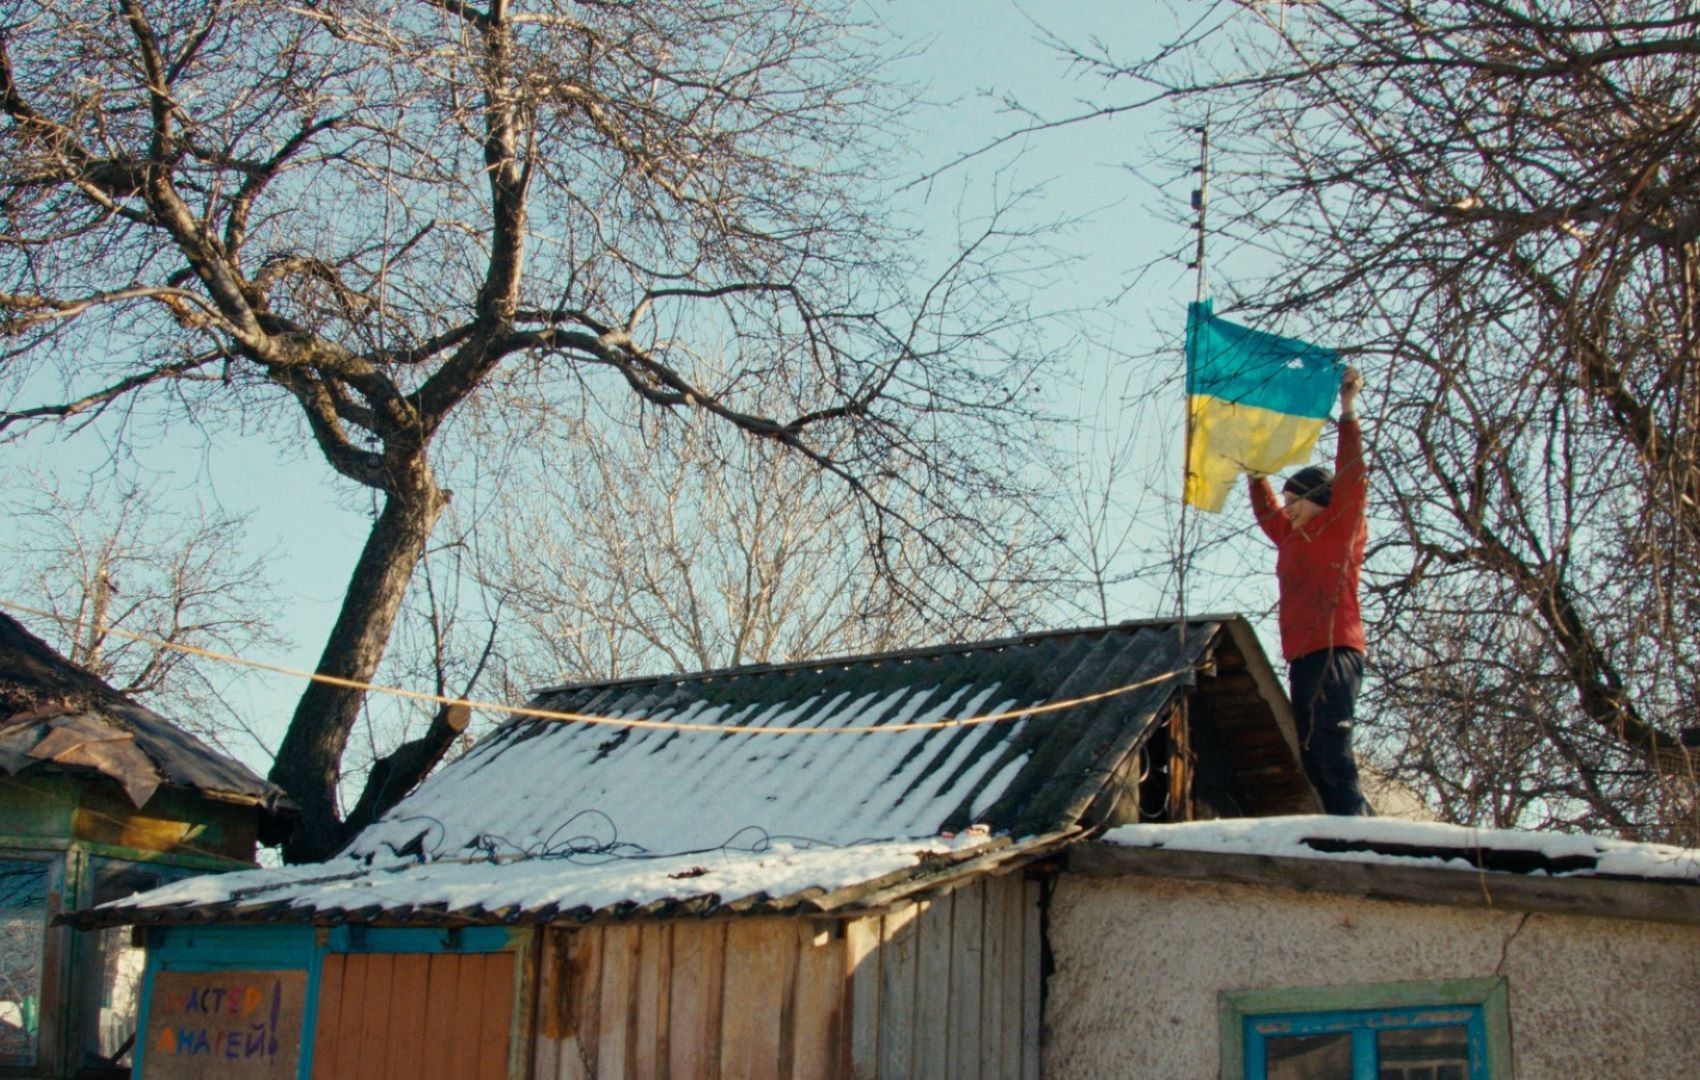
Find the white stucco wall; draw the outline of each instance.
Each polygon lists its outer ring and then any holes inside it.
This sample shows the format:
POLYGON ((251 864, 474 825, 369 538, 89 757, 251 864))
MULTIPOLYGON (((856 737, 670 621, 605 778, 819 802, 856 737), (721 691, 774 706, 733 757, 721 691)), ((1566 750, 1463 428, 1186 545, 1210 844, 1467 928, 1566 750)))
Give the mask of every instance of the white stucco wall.
POLYGON ((1483 911, 1295 893, 1274 888, 1063 874, 1050 913, 1050 938, 1056 964, 1046 1003, 1043 1075, 1053 1078, 1117 1077, 1201 1080, 1219 1075, 1218 991, 1325 986, 1503 976, 1508 980, 1512 1043, 1520 1080, 1663 1079, 1700 1077, 1700 927, 1507 911, 1483 911))

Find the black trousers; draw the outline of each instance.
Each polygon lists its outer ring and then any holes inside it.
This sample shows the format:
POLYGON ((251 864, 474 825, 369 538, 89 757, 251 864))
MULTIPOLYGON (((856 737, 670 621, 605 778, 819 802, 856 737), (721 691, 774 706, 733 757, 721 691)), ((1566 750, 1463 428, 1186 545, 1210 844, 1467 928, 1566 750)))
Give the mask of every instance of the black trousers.
POLYGON ((1363 655, 1354 649, 1335 647, 1306 654, 1290 662, 1289 681, 1304 770, 1319 794, 1327 814, 1349 816, 1373 816, 1361 793, 1358 770, 1352 749, 1355 703, 1363 674, 1363 655))

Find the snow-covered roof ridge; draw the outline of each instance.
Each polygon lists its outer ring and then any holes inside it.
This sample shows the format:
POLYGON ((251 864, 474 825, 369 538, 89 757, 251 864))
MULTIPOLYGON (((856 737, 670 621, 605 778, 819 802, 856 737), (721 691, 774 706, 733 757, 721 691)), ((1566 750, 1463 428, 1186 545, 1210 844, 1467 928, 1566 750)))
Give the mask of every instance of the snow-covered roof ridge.
POLYGON ((1424 866, 1437 868, 1534 875, 1700 882, 1700 850, 1587 835, 1471 827, 1443 823, 1311 815, 1151 825, 1128 825, 1107 831, 1099 839, 1113 845, 1197 852, 1424 866))

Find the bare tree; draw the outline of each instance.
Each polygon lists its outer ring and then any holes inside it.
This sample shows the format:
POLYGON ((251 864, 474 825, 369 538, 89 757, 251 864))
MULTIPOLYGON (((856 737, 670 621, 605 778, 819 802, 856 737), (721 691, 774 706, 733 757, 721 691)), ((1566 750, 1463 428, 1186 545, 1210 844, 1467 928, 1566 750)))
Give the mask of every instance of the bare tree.
MULTIPOLYGON (((700 422, 636 430, 565 426, 537 441, 535 468, 565 471, 565 482, 496 524, 492 541, 502 549, 486 565, 486 594, 506 597, 509 674, 524 686, 669 670, 684 671, 895 649, 946 636, 988 636, 1007 631, 1053 596, 1057 578, 1022 541, 1020 514, 988 502, 959 509, 1006 524, 1013 542, 1002 563, 965 575, 929 545, 884 553, 884 571, 875 552, 855 542, 863 503, 811 467, 762 444, 726 438, 716 425, 700 422), (923 583, 939 601, 929 609, 905 602, 923 583)), ((906 495, 879 490, 882 501, 897 501, 906 495)))
MULTIPOLYGON (((325 674, 362 681, 376 673, 415 570, 450 499, 447 447, 525 434, 525 401, 569 403, 588 414, 695 413, 805 459, 863 500, 865 538, 882 573, 892 545, 931 544, 936 556, 965 565, 1005 542, 955 515, 964 488, 1024 498, 1029 475, 1020 464, 1035 365, 1022 356, 1023 316, 986 271, 1017 238, 994 219, 918 294, 912 250, 890 226, 874 180, 904 101, 881 82, 878 53, 846 0, 808 5, 782 0, 584 4, 547 0, 298 3, 121 0, 113 6, 9 2, 0 33, 0 106, 8 121, 0 174, 3 370, 20 395, 0 417, 7 435, 44 423, 120 425, 133 407, 180 408, 227 435, 235 425, 312 445, 337 476, 375 494, 378 511, 318 665, 325 674)), ((307 860, 333 853, 348 832, 336 805, 342 758, 364 701, 361 692, 318 683, 301 695, 271 773, 305 811, 285 858, 307 860)), ((376 813, 402 795, 456 733, 445 715, 422 746, 383 769, 382 794, 359 800, 376 813)))
POLYGON ((185 727, 225 748, 236 734, 267 747, 223 693, 232 673, 174 646, 189 646, 238 654, 281 643, 273 618, 277 601, 266 576, 267 553, 247 550, 241 519, 199 508, 190 513, 162 507, 158 491, 144 486, 120 486, 116 492, 87 491, 70 497, 39 474, 5 492, 15 520, 14 542, 5 552, 6 568, 0 582, 7 598, 54 613, 39 628, 60 651, 126 695, 143 698, 185 727))
POLYGON ((1694 758, 1700 491, 1700 14, 1691 5, 1645 0, 1583 0, 1541 5, 1478 0, 1328 0, 1292 5, 1235 0, 1198 6, 1190 34, 1150 55, 1123 60, 1101 45, 1071 55, 1129 93, 1106 109, 1169 105, 1178 120, 1172 175, 1184 179, 1195 157, 1192 131, 1208 117, 1216 161, 1212 246, 1233 270, 1215 276, 1246 320, 1320 327, 1356 354, 1383 392, 1378 416, 1372 658, 1381 685, 1376 726, 1402 778, 1416 781, 1459 820, 1611 829, 1630 836, 1700 840, 1694 758))
POLYGON ((1131 563, 1154 484, 1140 485, 1133 483, 1143 447, 1137 436, 1161 429, 1147 420, 1135 384, 1138 374, 1131 365, 1106 361, 1099 365, 1086 363, 1087 379, 1080 390, 1081 414, 1076 425, 1071 467, 1058 476, 1063 521, 1068 527, 1066 542, 1059 544, 1059 555, 1075 585, 1073 599, 1084 617, 1107 624, 1117 617, 1113 598, 1142 575, 1131 563))

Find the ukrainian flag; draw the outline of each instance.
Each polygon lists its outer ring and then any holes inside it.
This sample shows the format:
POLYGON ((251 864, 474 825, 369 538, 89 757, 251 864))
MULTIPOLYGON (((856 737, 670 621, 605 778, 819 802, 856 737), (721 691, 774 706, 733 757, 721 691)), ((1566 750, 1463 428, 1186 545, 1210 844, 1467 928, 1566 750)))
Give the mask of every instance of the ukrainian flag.
POLYGON ((1207 511, 1220 512, 1240 472, 1264 475, 1307 460, 1338 395, 1342 372, 1337 352, 1305 342, 1253 330, 1214 317, 1212 300, 1189 304, 1187 331, 1187 390, 1189 397, 1186 502, 1207 511))

